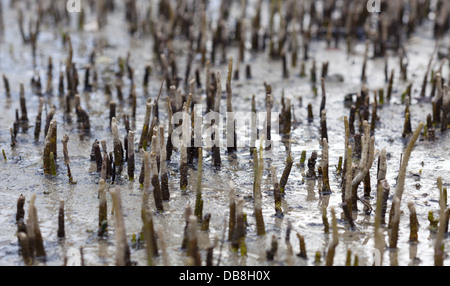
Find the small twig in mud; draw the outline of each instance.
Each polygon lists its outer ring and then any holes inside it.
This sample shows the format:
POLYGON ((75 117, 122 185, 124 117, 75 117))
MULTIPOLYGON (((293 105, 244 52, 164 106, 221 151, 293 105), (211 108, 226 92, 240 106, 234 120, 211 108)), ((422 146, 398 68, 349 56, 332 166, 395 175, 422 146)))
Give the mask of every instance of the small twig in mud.
POLYGON ((351 249, 349 249, 348 248, 347 253, 346 259, 345 266, 351 266, 351 259, 352 253, 351 249))
POLYGON ((151 180, 153 188, 153 192, 155 203, 156 208, 159 213, 163 213, 164 211, 163 201, 160 184, 159 177, 158 167, 156 159, 156 155, 157 151, 155 150, 159 148, 159 147, 157 143, 157 136, 153 136, 152 141, 152 148, 150 156, 150 170, 151 180))
POLYGON ((417 243, 418 241, 418 229, 419 225, 416 212, 415 207, 413 202, 409 202, 408 205, 408 206, 410 213, 410 234, 409 241, 412 242, 417 243))
POLYGON ((441 110, 442 108, 442 117, 441 128, 441 132, 443 132, 447 131, 449 126, 448 126, 450 122, 450 96, 448 84, 444 84, 443 92, 442 105, 441 110))
POLYGON ((326 266, 333 266, 333 262, 335 254, 335 250, 339 242, 339 236, 337 226, 337 222, 334 208, 331 209, 332 217, 332 228, 333 232, 332 241, 329 246, 327 254, 326 262, 326 266))
POLYGON ((16 219, 16 223, 20 222, 19 221, 19 220, 23 220, 25 216, 24 203, 25 205, 25 197, 22 195, 21 194, 17 201, 17 206, 16 219))
POLYGON ((53 119, 55 112, 56 112, 54 107, 53 106, 47 114, 46 121, 46 123, 44 129, 44 137, 46 137, 50 128, 50 124, 53 120, 53 119))
POLYGON ((325 234, 329 234, 329 224, 327 216, 327 210, 328 209, 324 208, 322 210, 322 219, 324 226, 324 232, 325 234))
POLYGON ((310 159, 308 159, 308 171, 306 175, 308 179, 309 178, 315 179, 316 177, 316 173, 315 169, 317 158, 317 153, 318 152, 314 151, 313 152, 311 155, 310 159))
POLYGON ((133 181, 134 179, 135 165, 135 145, 134 147, 135 132, 131 131, 129 131, 128 134, 128 156, 127 161, 128 175, 130 181, 133 181))
MULTIPOLYGON (((149 131, 150 125, 150 118, 153 106, 151 103, 147 103, 146 106, 146 110, 143 127, 139 144, 139 149, 144 148, 142 149, 147 150, 147 145, 151 142, 147 142, 147 136, 149 131)), ((169 117, 169 120, 171 120, 171 117, 169 117)))
POLYGON ((14 128, 10 128, 11 142, 11 147, 15 147, 17 143, 17 136, 18 128, 18 124, 16 121, 14 124, 14 128))
POLYGON ((212 214, 208 213, 203 217, 201 225, 201 231, 207 232, 209 231, 211 215, 212 214))
POLYGON ((195 211, 195 215, 200 223, 202 221, 203 213, 203 204, 204 202, 202 198, 202 184, 203 164, 203 155, 202 150, 200 147, 198 150, 198 171, 196 186, 196 198, 195 211))
POLYGON ((149 85, 150 78, 152 71, 152 67, 150 65, 146 65, 145 67, 143 83, 144 89, 147 89, 149 85))
POLYGON ((233 103, 232 105, 233 95, 231 81, 231 75, 233 67, 233 58, 230 58, 228 64, 228 74, 226 86, 227 100, 227 130, 233 130, 233 134, 228 134, 227 139, 227 144, 228 148, 227 149, 228 153, 233 153, 237 151, 236 125, 233 113, 233 103))
POLYGON ((146 243, 147 263, 148 267, 153 265, 153 257, 157 257, 159 255, 158 250, 156 233, 154 229, 153 217, 151 213, 148 209, 143 208, 142 211, 143 229, 143 233, 144 239, 146 243))
POLYGON ((214 248, 216 248, 218 243, 218 239, 217 236, 216 236, 212 245, 207 248, 206 266, 209 267, 215 266, 213 264, 213 256, 214 248))
POLYGON ((311 76, 311 82, 312 82, 314 86, 313 88, 316 88, 315 85, 317 81, 316 66, 316 62, 314 59, 313 62, 312 66, 310 70, 311 76))
POLYGON ((392 210, 394 214, 390 222, 391 230, 390 229, 389 244, 389 248, 397 248, 398 239, 399 235, 400 212, 400 200, 398 197, 394 197, 394 201, 392 205, 392 210))
POLYGON ((362 138, 362 154, 360 162, 358 167, 358 171, 356 175, 352 181, 352 187, 358 186, 366 176, 372 166, 374 159, 374 141, 375 141, 374 137, 370 137, 370 131, 369 126, 367 121, 364 121, 363 125, 364 127, 364 134, 362 138))
POLYGON ((400 49, 399 60, 400 60, 399 65, 401 73, 402 79, 403 81, 407 81, 408 79, 408 74, 407 70, 408 66, 408 61, 406 56, 406 52, 404 47, 403 45, 400 49))
POLYGON ((117 169, 118 167, 116 175, 120 175, 122 171, 124 162, 124 153, 121 140, 120 140, 119 136, 119 132, 117 123, 117 119, 115 118, 116 117, 112 118, 112 124, 111 124, 113 140, 114 148, 114 160, 115 166, 117 169))
POLYGON ((52 57, 48 57, 47 70, 47 86, 45 90, 45 94, 50 95, 54 94, 53 93, 53 84, 52 86, 53 78, 53 61, 52 57))
POLYGON ((256 222, 257 231, 257 235, 261 236, 266 234, 263 214, 262 213, 262 201, 261 184, 264 168, 264 160, 262 154, 262 149, 259 156, 259 159, 256 150, 253 152, 254 170, 254 214, 256 222))
POLYGON ((285 192, 285 188, 287 184, 289 176, 291 172, 292 167, 294 162, 294 160, 290 151, 286 160, 286 165, 281 177, 279 185, 280 185, 280 190, 281 194, 284 194, 285 192))
POLYGON ((141 218, 143 222, 143 228, 144 238, 146 242, 147 246, 147 259, 148 265, 152 265, 152 257, 158 256, 158 248, 157 246, 153 223, 153 218, 150 212, 149 205, 149 196, 152 191, 153 187, 151 182, 150 159, 150 155, 141 148, 141 152, 143 156, 143 162, 145 177, 143 191, 141 213, 141 218))
POLYGON ((60 200, 59 212, 58 217, 58 229, 57 234, 58 238, 62 239, 65 238, 65 226, 64 219, 65 221, 64 206, 64 200, 60 200))
POLYGON ((112 160, 110 160, 110 158, 108 154, 106 142, 105 140, 101 140, 100 142, 102 147, 103 156, 102 167, 102 173, 101 178, 105 179, 105 181, 111 177, 111 166, 112 160), (103 176, 105 173, 105 177, 103 176))
POLYGON ((392 70, 391 73, 389 80, 388 86, 387 97, 387 101, 390 102, 392 95, 393 88, 394 76, 394 72, 396 71, 392 70))
POLYGON ((39 99, 38 114, 36 118, 35 129, 34 133, 36 142, 38 139, 39 141, 40 131, 41 133, 42 116, 42 112, 44 104, 44 98, 41 98, 39 99))
POLYGON ((61 70, 59 75, 58 90, 58 95, 59 97, 63 97, 64 95, 64 89, 65 91, 64 84, 64 72, 62 71, 61 70))
POLYGON ((187 194, 188 184, 188 171, 187 152, 187 147, 181 146, 181 150, 180 171, 180 189, 183 195, 185 195, 187 194))
POLYGON ((411 120, 411 116, 409 108, 410 101, 410 97, 406 97, 405 102, 406 107, 405 116, 404 127, 402 135, 403 138, 405 138, 412 133, 411 120))
POLYGON ((28 122, 28 118, 27 111, 25 94, 24 87, 23 83, 20 83, 20 103, 21 113, 21 117, 20 119, 22 123, 27 122, 28 122))
POLYGON ((319 266, 317 265, 321 265, 322 262, 321 261, 322 255, 320 251, 316 251, 315 255, 314 264, 314 265, 319 266))
POLYGON ((289 77, 289 72, 288 68, 286 52, 283 50, 281 54, 282 63, 283 79, 288 79, 289 77))
MULTIPOLYGON (((377 189, 377 199, 375 217, 374 232, 375 248, 379 251, 380 255, 378 263, 382 266, 383 257, 385 246, 385 240, 382 227, 381 227, 384 222, 383 212, 384 206, 384 197, 387 200, 386 191, 386 186, 389 188, 389 185, 385 179, 379 182, 377 189)), ((385 206, 387 207, 387 201, 385 206)), ((387 192, 389 192, 388 188, 387 192)))
POLYGON ((275 235, 273 235, 272 238, 271 246, 270 250, 267 250, 266 253, 267 260, 272 261, 273 261, 277 253, 278 249, 278 243, 277 239, 275 235))
POLYGON ((32 257, 36 257, 40 259, 46 260, 46 253, 40 229, 39 224, 35 203, 37 196, 36 194, 33 194, 30 201, 29 206, 28 212, 27 229, 27 233, 31 250, 32 257))
POLYGON ((302 61, 301 65, 300 74, 300 78, 305 78, 307 76, 306 71, 305 61, 302 61))
POLYGON ((187 256, 193 259, 195 267, 196 266, 201 266, 201 258, 198 244, 197 231, 197 218, 194 216, 190 216, 189 219, 189 225, 187 231, 187 236, 188 240, 187 247, 187 256))
POLYGON ((240 253, 242 257, 246 256, 247 254, 247 249, 245 239, 245 220, 243 211, 244 205, 244 200, 241 198, 239 198, 236 203, 236 222, 234 228, 233 235, 231 240, 234 251, 240 250, 240 253))
POLYGON ((378 103, 377 94, 375 91, 374 98, 374 102, 372 105, 372 109, 371 126, 371 134, 373 135, 375 132, 376 122, 377 124, 378 118, 377 112, 378 110, 378 103))
POLYGON ((143 204, 142 208, 146 210, 147 210, 149 206, 148 207, 149 202, 148 201, 152 186, 153 187, 151 183, 151 173, 150 156, 147 152, 142 149, 141 150, 141 154, 143 158, 142 161, 142 172, 141 174, 143 178, 142 177, 142 182, 141 182, 143 190, 143 199, 142 204, 143 204))
POLYGON ((306 150, 303 150, 301 154, 300 163, 300 167, 303 168, 305 167, 306 157, 307 153, 306 150))
POLYGON ((219 253, 219 257, 218 257, 216 266, 220 266, 222 255, 223 247, 225 243, 226 232, 227 228, 225 227, 227 224, 226 219, 225 219, 223 224, 222 225, 224 226, 222 234, 220 246, 219 253))
POLYGON ((232 240, 236 222, 236 200, 235 187, 233 182, 231 181, 229 184, 229 191, 230 189, 229 198, 229 217, 228 230, 229 228, 228 235, 228 240, 230 241, 232 240))
POLYGON ((391 207, 389 223, 389 227, 391 231, 389 246, 391 248, 396 248, 397 246, 399 226, 400 216, 400 205, 404 189, 406 173, 407 168, 410 156, 413 150, 415 144, 423 128, 423 123, 420 123, 419 126, 414 133, 408 145, 400 168, 396 190, 394 197, 394 200, 391 207))
POLYGON ((448 234, 449 230, 448 232, 449 228, 450 212, 450 208, 446 210, 445 213, 445 233, 448 234))
MULTIPOLYGON (((394 196, 394 198, 398 198, 398 203, 400 204, 403 194, 406 175, 407 166, 408 166, 409 159, 416 143, 423 128, 424 123, 420 123, 411 138, 405 151, 399 172, 397 184, 394 196)), ((391 209, 389 219, 389 228, 392 228, 392 218, 396 215, 395 213, 397 200, 394 200, 391 209)))
POLYGON ((282 217, 284 216, 283 213, 281 206, 282 202, 282 197, 280 189, 280 187, 277 175, 275 166, 272 166, 271 168, 271 172, 273 187, 274 188, 273 190, 275 205, 275 212, 277 217, 282 217))
POLYGON ((69 179, 69 184, 76 184, 73 179, 70 168, 70 160, 69 158, 67 145, 69 140, 69 136, 68 135, 64 135, 63 140, 61 141, 63 145, 63 148, 64 162, 67 168, 67 175, 69 179))
POLYGON ((337 175, 341 175, 343 171, 343 158, 341 155, 338 160, 338 165, 334 167, 336 167, 336 173, 337 175))
POLYGON ((169 180, 168 176, 167 163, 167 151, 165 142, 164 131, 164 126, 160 126, 159 137, 160 135, 160 173, 161 187, 162 197, 164 201, 169 201, 170 199, 169 180))
POLYGON ((130 253, 129 245, 128 244, 126 235, 125 224, 123 215, 123 211, 121 194, 120 189, 116 187, 110 191, 114 202, 114 210, 116 230, 116 266, 131 266, 130 253))
POLYGON ((381 197, 380 202, 381 206, 380 213, 380 224, 385 224, 385 217, 387 210, 387 206, 388 206, 387 202, 389 197, 390 191, 390 187, 388 182, 386 181, 388 180, 382 180, 381 182, 380 180, 381 193, 381 197))
POLYGON ((105 154, 103 155, 102 164, 101 175, 101 179, 105 180, 105 181, 110 178, 110 172, 109 174, 110 169, 109 166, 110 166, 109 162, 109 158, 107 154, 105 154))
POLYGON ((323 182, 321 191, 322 195, 329 195, 332 193, 330 185, 329 176, 329 157, 328 142, 326 138, 323 138, 323 146, 322 165, 322 178, 323 182))
POLYGON ((5 74, 3 74, 3 80, 5 89, 6 97, 9 98, 11 97, 11 95, 9 81, 5 74))
POLYGON ((353 230, 355 227, 352 212, 353 198, 351 182, 353 177, 352 158, 352 152, 353 152, 352 148, 349 144, 346 149, 346 160, 345 174, 343 178, 345 179, 343 183, 343 201, 342 206, 345 216, 351 227, 353 230))
POLYGON ((322 114, 325 109, 326 111, 326 98, 327 100, 326 94, 325 81, 323 77, 321 79, 322 98, 321 100, 320 111, 319 113, 322 119, 322 114))
POLYGON ((19 245, 20 247, 20 251, 22 255, 22 257, 25 263, 25 265, 29 266, 33 264, 34 257, 32 252, 29 238, 27 234, 23 232, 19 232, 17 236, 18 236, 19 245))
POLYGON ((286 257, 286 262, 288 265, 292 265, 293 263, 293 250, 292 245, 290 242, 290 237, 292 229, 292 225, 290 221, 288 221, 288 225, 287 225, 285 241, 286 247, 287 248, 286 253, 287 259, 286 257))
POLYGON ((188 228, 190 223, 189 220, 190 215, 191 217, 192 211, 190 205, 186 206, 184 216, 185 220, 185 224, 183 236, 183 239, 181 247, 182 250, 186 250, 188 246, 188 228))
POLYGON ((246 79, 248 80, 252 79, 252 74, 251 65, 246 65, 246 79))
POLYGON ((214 167, 220 168, 222 165, 221 153, 220 146, 221 143, 220 142, 219 131, 217 123, 215 123, 212 127, 213 132, 214 136, 213 134, 214 140, 213 138, 212 155, 212 162, 214 167))
POLYGON ((52 120, 49 127, 49 131, 46 137, 44 145, 43 160, 44 175, 57 175, 52 172, 52 166, 55 166, 56 152, 57 125, 56 120, 52 120), (51 154, 53 154, 54 159, 52 163, 51 154))
POLYGON ((107 215, 107 208, 106 189, 106 184, 104 179, 100 179, 99 184, 99 193, 98 195, 99 199, 99 203, 98 224, 99 228, 98 232, 98 236, 101 237, 106 233, 108 224, 107 215))
POLYGON ((300 249, 300 253, 297 254, 297 256, 303 258, 303 259, 307 259, 307 253, 306 249, 305 240, 303 236, 298 233, 297 232, 297 236, 299 240, 300 249))
POLYGON ((90 121, 89 116, 85 110, 80 106, 78 106, 77 109, 78 121, 80 125, 81 130, 87 132, 91 131, 90 130, 90 121))
POLYGON ((442 183, 442 177, 437 178, 437 183, 439 191, 440 198, 439 199, 440 210, 439 215, 439 224, 438 231, 436 236, 435 247, 434 246, 435 253, 434 262, 435 266, 443 266, 445 257, 444 250, 444 239, 446 223, 446 208, 444 195, 442 183))
POLYGON ((308 122, 310 123, 314 122, 314 120, 313 109, 312 104, 308 104, 307 111, 308 109, 308 114, 307 119, 308 117, 308 122))
POLYGON ((166 243, 164 237, 162 229, 159 226, 156 231, 156 234, 158 238, 159 238, 162 255, 162 261, 163 266, 170 266, 169 264, 169 260, 166 243))
POLYGON ((439 219, 435 219, 434 216, 433 211, 429 211, 428 216, 428 220, 430 224, 429 227, 430 233, 435 234, 437 233, 438 229, 439 219))
POLYGON ((364 58, 362 71, 361 80, 362 82, 366 82, 367 80, 366 76, 366 72, 368 56, 369 47, 370 41, 368 40, 366 40, 365 47, 364 58))
POLYGON ((370 128, 367 121, 364 121, 363 125, 364 127, 364 134, 362 137, 362 152, 361 159, 357 168, 357 171, 351 182, 353 200, 352 198, 352 210, 357 210, 356 202, 358 198, 357 197, 357 190, 359 185, 369 173, 372 166, 374 160, 375 146, 375 138, 370 136, 370 128))
POLYGON ((265 136, 266 140, 265 142, 266 142, 265 150, 272 150, 273 148, 272 140, 271 136, 272 136, 271 132, 272 128, 271 123, 272 125, 272 111, 274 103, 273 95, 270 93, 268 93, 266 99, 267 114, 266 123, 267 129, 265 130, 266 132, 265 136))
POLYGON ((420 95, 422 98, 425 97, 427 84, 428 82, 428 78, 431 68, 433 60, 434 57, 437 51, 438 45, 437 43, 435 47, 435 48, 432 54, 428 63, 427 69, 425 74, 424 77, 423 83, 420 95))
POLYGON ((353 105, 350 107, 349 124, 349 131, 350 135, 355 135, 355 123, 356 111, 356 107, 357 106, 353 105))

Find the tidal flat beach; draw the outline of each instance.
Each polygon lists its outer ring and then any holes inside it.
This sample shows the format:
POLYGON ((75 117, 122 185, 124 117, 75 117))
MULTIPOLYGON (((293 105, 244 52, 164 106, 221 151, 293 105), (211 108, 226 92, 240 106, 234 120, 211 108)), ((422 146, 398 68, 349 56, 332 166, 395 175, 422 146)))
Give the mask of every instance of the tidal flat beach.
POLYGON ((72 1, 50 0, 0 0, 0 179, 0 266, 52 266, 73 265, 98 266, 428 266, 448 265, 450 211, 447 190, 450 183, 450 32, 450 2, 446 0, 234 0, 88 0, 72 1))

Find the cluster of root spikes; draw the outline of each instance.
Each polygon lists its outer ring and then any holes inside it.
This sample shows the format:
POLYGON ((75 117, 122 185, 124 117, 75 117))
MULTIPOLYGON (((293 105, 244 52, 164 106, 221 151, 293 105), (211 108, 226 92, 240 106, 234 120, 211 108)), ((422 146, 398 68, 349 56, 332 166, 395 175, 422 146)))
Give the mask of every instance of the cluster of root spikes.
MULTIPOLYGON (((439 132, 446 132, 450 122, 450 95, 444 71, 449 56, 441 53, 443 45, 440 40, 449 30, 448 12, 449 0, 439 0, 434 8, 433 33, 436 40, 436 48, 429 61, 428 69, 423 71, 423 83, 411 82, 401 96, 404 125, 402 136, 407 141, 387 223, 385 219, 391 187, 387 181, 386 150, 375 151, 377 127, 383 119, 377 115, 377 109, 399 95, 394 92, 397 82, 408 82, 408 63, 411 59, 403 43, 422 25, 429 20, 426 12, 431 12, 430 1, 408 1, 400 3, 399 13, 393 15, 391 1, 381 0, 381 9, 386 12, 375 18, 377 24, 373 31, 366 24, 374 18, 366 9, 365 1, 345 0, 341 8, 336 6, 337 1, 325 0, 320 12, 316 1, 256 1, 255 13, 250 19, 248 1, 221 2, 217 19, 209 19, 208 1, 155 1, 145 13, 138 13, 138 0, 128 0, 123 3, 128 30, 131 37, 152 39, 153 45, 151 52, 156 59, 141 72, 143 79, 136 79, 136 71, 132 64, 133 51, 118 59, 114 83, 103 83, 96 62, 97 50, 93 49, 85 66, 81 65, 71 42, 77 31, 70 30, 68 23, 75 19, 79 30, 83 30, 86 11, 73 15, 64 12, 63 1, 39 0, 29 7, 36 10, 32 19, 20 8, 19 1, 11 1, 11 9, 18 11, 18 23, 24 46, 30 46, 36 74, 31 78, 31 92, 23 82, 19 86, 19 101, 12 90, 6 71, 3 75, 4 95, 14 105, 19 106, 11 130, 11 147, 20 149, 22 140, 30 138, 42 147, 42 167, 45 176, 67 175, 69 184, 76 184, 77 174, 70 171, 69 134, 58 143, 58 126, 75 125, 82 140, 92 140, 92 153, 87 155, 95 165, 99 180, 98 237, 106 237, 108 229, 107 194, 112 196, 115 225, 116 265, 133 265, 130 255, 130 240, 126 231, 122 206, 123 180, 138 181, 142 189, 142 231, 137 238, 145 245, 148 265, 154 265, 154 258, 163 254, 163 261, 168 261, 162 232, 154 223, 153 216, 165 214, 165 202, 170 201, 172 192, 189 193, 189 169, 196 169, 195 208, 188 206, 185 211, 185 226, 181 248, 186 254, 186 265, 203 265, 198 242, 198 231, 208 231, 211 214, 203 211, 209 207, 202 193, 203 158, 210 155, 213 168, 223 168, 224 153, 237 154, 237 147, 220 148, 218 143, 210 149, 187 147, 175 148, 171 139, 175 129, 202 111, 195 109, 196 104, 203 104, 207 111, 220 112, 225 93, 226 112, 233 112, 233 96, 241 96, 232 82, 251 80, 255 73, 245 55, 250 52, 280 63, 280 72, 273 75, 285 79, 310 77, 311 88, 319 100, 308 105, 308 124, 318 124, 321 152, 302 153, 301 158, 293 158, 290 135, 295 127, 292 100, 273 93, 269 77, 263 82, 266 93, 264 99, 252 96, 252 111, 268 111, 267 122, 271 122, 270 113, 278 109, 276 102, 281 101, 280 132, 289 144, 285 166, 280 175, 274 165, 269 169, 275 217, 284 218, 282 201, 291 176, 298 176, 293 162, 298 161, 304 179, 318 181, 321 197, 341 194, 343 216, 351 229, 356 230, 355 215, 360 206, 368 214, 375 212, 375 247, 383 253, 386 247, 383 227, 389 229, 388 248, 396 248, 399 235, 400 208, 409 158, 420 137, 430 141, 439 140, 439 132), (337 170, 340 189, 331 188, 329 143, 334 139, 328 135, 327 112, 332 106, 327 105, 326 79, 331 62, 323 62, 321 74, 317 72, 318 59, 311 58, 311 42, 325 40, 328 48, 344 46, 350 55, 358 42, 365 43, 360 92, 356 96, 356 100, 345 98, 349 108, 344 120, 345 142, 337 170), (65 57, 55 78, 54 62, 50 54, 46 64, 46 83, 43 88, 38 71, 42 65, 35 56, 46 52, 40 46, 41 30, 50 23, 65 32, 61 34, 65 57), (94 91, 105 94, 109 99, 103 112, 110 115, 103 127, 109 129, 111 136, 100 141, 93 138, 97 130, 91 123, 93 110, 89 110, 82 94, 94 91), (386 58, 386 89, 371 91, 365 86, 372 76, 366 68, 370 61, 369 50, 373 52, 373 58, 386 58), (430 113, 418 126, 412 126, 412 108, 415 87, 421 89, 419 100, 430 106, 430 113), (168 166, 169 161, 179 162, 179 187, 171 185, 168 166), (175 53, 174 47, 180 39, 187 42, 186 65, 181 65, 182 57, 175 53), (375 210, 371 201, 371 173, 378 161, 375 210), (26 105, 31 96, 39 96, 38 108, 32 112, 36 119, 33 125, 26 105), (392 53, 400 58, 399 67, 388 67, 388 59, 392 53), (152 80, 161 84, 158 95, 148 90, 152 80), (172 115, 182 110, 186 115, 181 122, 172 122, 172 115), (145 116, 142 125, 135 130, 137 116, 144 110, 145 116), (231 6, 241 7, 241 15, 231 18, 231 6), (228 64, 228 72, 225 78, 215 67, 228 64), (264 15, 270 16, 268 26, 261 24, 264 15), (230 55, 233 48, 240 50, 237 58, 230 55), (240 67, 245 67, 245 77, 240 77, 240 67), (61 158, 57 147, 60 142, 63 146, 61 158), (54 104, 54 97, 60 97, 59 106, 54 104), (154 13, 158 17, 146 17, 147 13, 154 13), (154 206, 148 202, 153 195, 154 206), (365 193, 359 192, 361 184, 365 193), (335 10, 340 17, 333 17, 335 10)), ((207 251, 206 265, 220 264, 223 244, 228 241, 232 251, 247 255, 246 237, 249 217, 244 211, 245 201, 236 195, 237 187, 229 182, 229 215, 222 238, 217 238, 207 251), (220 253, 214 263, 213 251, 220 243, 220 253)), ((24 212, 25 196, 20 196, 17 205, 17 235, 24 262, 29 266, 37 259, 45 260, 46 254, 39 226, 34 194, 29 202, 27 221, 24 212)), ((267 168, 263 154, 270 146, 262 145, 250 147, 254 169, 253 202, 257 236, 267 235, 262 209, 263 175, 267 168)), ((441 196, 439 221, 431 220, 436 227, 435 265, 442 265, 444 257, 442 248, 444 235, 448 230, 448 211, 446 207, 446 191, 440 178, 438 184, 441 196)), ((110 14, 118 10, 116 0, 87 1, 100 30, 107 28, 110 14)), ((336 214, 339 209, 331 208, 331 239, 325 253, 324 264, 332 265, 339 238, 336 214)), ((417 242, 417 219, 413 202, 409 204, 411 227, 410 241, 417 242)), ((59 201, 58 238, 64 240, 64 201, 59 201)), ((269 261, 277 259, 278 241, 274 235, 266 256, 269 261)), ((297 232, 300 250, 298 256, 307 259, 305 238, 297 232)), ((330 232, 326 204, 321 207, 325 233, 330 232)), ((289 223, 286 241, 288 252, 293 253, 289 238, 292 227, 289 223)), ((267 124, 265 143, 271 140, 271 125, 267 124)), ((195 138, 183 129, 186 141, 194 142, 195 138)), ((314 257, 315 263, 322 263, 320 250, 314 257)), ((221 143, 219 136, 213 135, 212 142, 221 143)), ((213 122, 212 127, 216 131, 218 122, 213 122)), ((347 261, 349 265, 352 254, 350 250, 347 261)), ((3 150, 5 162, 9 155, 3 150)), ((134 234, 131 244, 137 242, 134 234)))

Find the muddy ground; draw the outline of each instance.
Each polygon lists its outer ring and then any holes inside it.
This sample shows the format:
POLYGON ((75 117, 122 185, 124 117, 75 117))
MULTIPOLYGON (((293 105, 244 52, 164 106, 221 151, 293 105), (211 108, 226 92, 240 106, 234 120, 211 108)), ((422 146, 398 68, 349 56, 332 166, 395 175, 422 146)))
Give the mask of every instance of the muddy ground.
MULTIPOLYGON (((137 132, 136 139, 140 138, 147 98, 157 98, 162 76, 152 51, 152 37, 129 36, 120 2, 103 29, 97 31, 93 14, 87 9, 85 27, 80 32, 76 26, 78 14, 70 14, 71 25, 63 28, 71 34, 75 60, 82 80, 92 47, 97 44, 96 68, 99 74, 99 87, 91 92, 80 91, 81 104, 90 116, 91 126, 90 135, 83 134, 77 126, 75 111, 71 113, 72 123, 67 122, 64 112, 64 99, 57 95, 58 76, 68 55, 61 39, 61 31, 46 23, 42 25, 37 44, 36 66, 34 66, 30 46, 22 43, 17 22, 17 9, 9 6, 9 1, 2 1, 5 28, 0 40, 0 71, 10 79, 11 99, 7 98, 2 90, 0 98, 0 146, 5 152, 7 160, 0 162, 0 265, 24 265, 19 249, 15 217, 17 200, 21 193, 26 197, 26 208, 32 194, 37 194, 36 205, 47 257, 46 265, 62 265, 67 254, 82 248, 86 265, 115 265, 115 220, 111 213, 111 197, 108 192, 109 224, 108 237, 97 238, 99 176, 90 155, 94 139, 105 140, 112 151, 112 137, 109 125, 109 101, 118 99, 114 89, 112 96, 105 95, 102 83, 113 80, 119 58, 130 52, 130 64, 135 70, 138 106, 136 118, 131 120, 131 128, 137 132), (35 142, 33 132, 39 98, 32 90, 30 82, 35 72, 39 73, 45 89, 48 56, 53 58, 54 67, 53 76, 54 95, 44 95, 46 108, 55 104, 58 127, 58 143, 57 176, 44 176, 42 161, 44 134, 35 142), (19 85, 23 81, 31 129, 18 133, 16 146, 12 147, 10 130, 15 120, 15 110, 19 108, 19 85), (66 134, 70 135, 69 150, 72 173, 77 185, 69 185, 63 159, 61 138, 66 134), (60 198, 65 200, 66 238, 62 241, 57 238, 57 217, 60 198), (146 64, 155 65, 150 80, 149 95, 145 94, 141 84, 146 64)), ((338 218, 339 239, 334 264, 345 265, 348 248, 359 257, 359 265, 372 265, 374 261, 374 212, 368 215, 363 212, 361 203, 356 218, 356 230, 351 230, 342 216, 340 178, 335 174, 339 158, 344 155, 344 118, 351 111, 344 102, 345 95, 360 92, 365 45, 363 41, 354 41, 352 53, 348 55, 344 39, 337 48, 327 48, 325 41, 312 39, 309 58, 305 63, 307 72, 315 59, 319 70, 323 62, 329 61, 329 77, 325 80, 327 92, 327 111, 330 158, 331 197, 320 196, 318 181, 306 180, 303 169, 298 166, 302 150, 306 150, 308 159, 314 150, 321 156, 319 109, 321 97, 313 95, 310 77, 300 78, 300 67, 289 66, 290 75, 288 79, 283 78, 281 61, 269 59, 267 53, 246 51, 245 63, 240 65, 240 78, 232 81, 234 111, 251 111, 251 95, 256 94, 258 111, 265 108, 265 81, 272 86, 275 102, 274 111, 281 111, 281 93, 292 100, 294 120, 291 142, 295 163, 288 181, 282 205, 284 218, 276 217, 269 167, 275 165, 280 177, 285 165, 285 146, 281 144, 278 158, 267 161, 263 180, 263 212, 267 235, 258 238, 253 213, 253 161, 247 147, 230 156, 222 149, 222 168, 212 168, 210 153, 205 151, 202 185, 205 213, 211 213, 210 231, 199 234, 202 259, 206 257, 206 249, 217 239, 219 243, 214 251, 215 263, 221 254, 221 265, 314 265, 315 252, 322 252, 322 265, 331 239, 331 234, 324 234, 321 208, 326 202, 331 223, 330 209, 335 208, 338 218), (244 198, 248 224, 246 236, 247 256, 243 257, 231 250, 227 241, 220 247, 229 211, 229 181, 236 183, 236 196, 244 198), (274 261, 267 261, 266 252, 270 247, 272 234, 278 239, 279 248, 274 261), (295 256, 289 257, 284 239, 289 221, 292 225, 291 242, 295 256), (296 232, 305 237, 308 259, 297 257, 299 246, 296 232), (308 103, 313 104, 315 119, 311 124, 306 120, 308 103), (251 65, 252 79, 245 79, 245 64, 251 65)), ((450 184, 449 134, 436 131, 437 141, 431 142, 420 136, 409 162, 404 195, 402 199, 398 249, 386 250, 383 265, 434 265, 434 234, 430 231, 428 218, 429 210, 439 217, 439 193, 435 181, 442 176, 445 187, 450 184), (409 244, 409 213, 407 202, 415 203, 419 224, 419 244, 409 244)), ((431 24, 424 23, 404 44, 408 57, 408 81, 402 81, 398 67, 399 58, 396 53, 389 53, 388 67, 395 70, 395 83, 391 101, 379 106, 375 138, 376 155, 385 148, 388 154, 388 181, 391 186, 390 209, 401 157, 409 138, 403 138, 404 108, 401 97, 409 82, 413 82, 411 113, 413 130, 432 112, 429 83, 426 100, 420 100, 421 83, 435 45, 431 24)), ((196 163, 189 170, 188 195, 182 195, 179 186, 180 153, 176 151, 169 165, 171 200, 164 203, 165 213, 154 215, 155 228, 160 230, 167 252, 169 265, 186 265, 186 253, 180 249, 184 228, 184 210, 187 205, 195 207, 196 163)), ((142 191, 137 180, 130 182, 124 171, 114 185, 121 188, 127 236, 131 249, 131 260, 140 265, 146 265, 146 250, 131 243, 133 234, 139 235, 142 229, 141 211, 142 191)), ((384 76, 384 58, 372 58, 370 49, 367 70, 367 87, 372 91, 388 88, 384 76)), ((186 59, 186 43, 181 40, 174 46, 182 74, 186 59)), ((376 159, 371 171, 372 195, 370 203, 376 208, 376 159)), ((117 117, 121 119, 132 112, 127 100, 118 104, 117 117)), ((167 126, 165 100, 168 92, 164 89, 161 101, 161 124, 167 126)), ((203 85, 206 78, 198 55, 193 65, 200 68, 203 85)), ((211 69, 226 74, 227 64, 216 64, 211 69)), ((227 56, 238 58, 239 48, 234 47, 227 50, 227 56)), ((219 6, 214 2, 209 7, 212 22, 219 6)), ((140 170, 143 157, 136 153, 136 176, 140 170)), ((123 90, 126 98, 131 84, 125 79, 123 90)), ((153 261, 158 265, 165 264, 161 256, 153 261)), ((448 63, 443 70, 443 78, 448 78, 448 63)), ((443 47, 448 46, 448 34, 441 42, 443 47)), ((233 10, 238 14, 239 4, 233 3, 233 10)), ((121 138, 125 136, 123 123, 120 127, 121 138)), ((198 94, 205 97, 204 89, 197 89, 198 94)), ((449 240, 445 239, 445 249, 450 249, 449 240)), ((441 63, 435 58, 433 70, 441 63)), ((25 10, 26 20, 33 12, 25 10)), ((222 111, 227 106, 223 99, 222 111)), ((251 8, 255 1, 248 1, 251 8)))

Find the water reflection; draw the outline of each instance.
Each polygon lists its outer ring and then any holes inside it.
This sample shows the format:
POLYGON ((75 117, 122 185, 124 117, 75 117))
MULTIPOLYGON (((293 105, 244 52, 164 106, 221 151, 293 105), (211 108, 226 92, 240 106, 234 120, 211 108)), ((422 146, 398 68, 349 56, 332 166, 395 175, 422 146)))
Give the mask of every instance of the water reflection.
POLYGON ((410 255, 410 259, 411 259, 410 263, 407 265, 412 266, 417 266, 420 264, 420 260, 417 256, 418 250, 418 243, 414 242, 411 242, 410 245, 409 251, 410 255))
POLYGON ((398 263, 398 249, 391 249, 389 250, 390 266, 396 266, 400 265, 398 263))
POLYGON ((307 190, 307 194, 306 201, 312 201, 316 200, 315 189, 316 181, 314 180, 306 180, 307 190))

